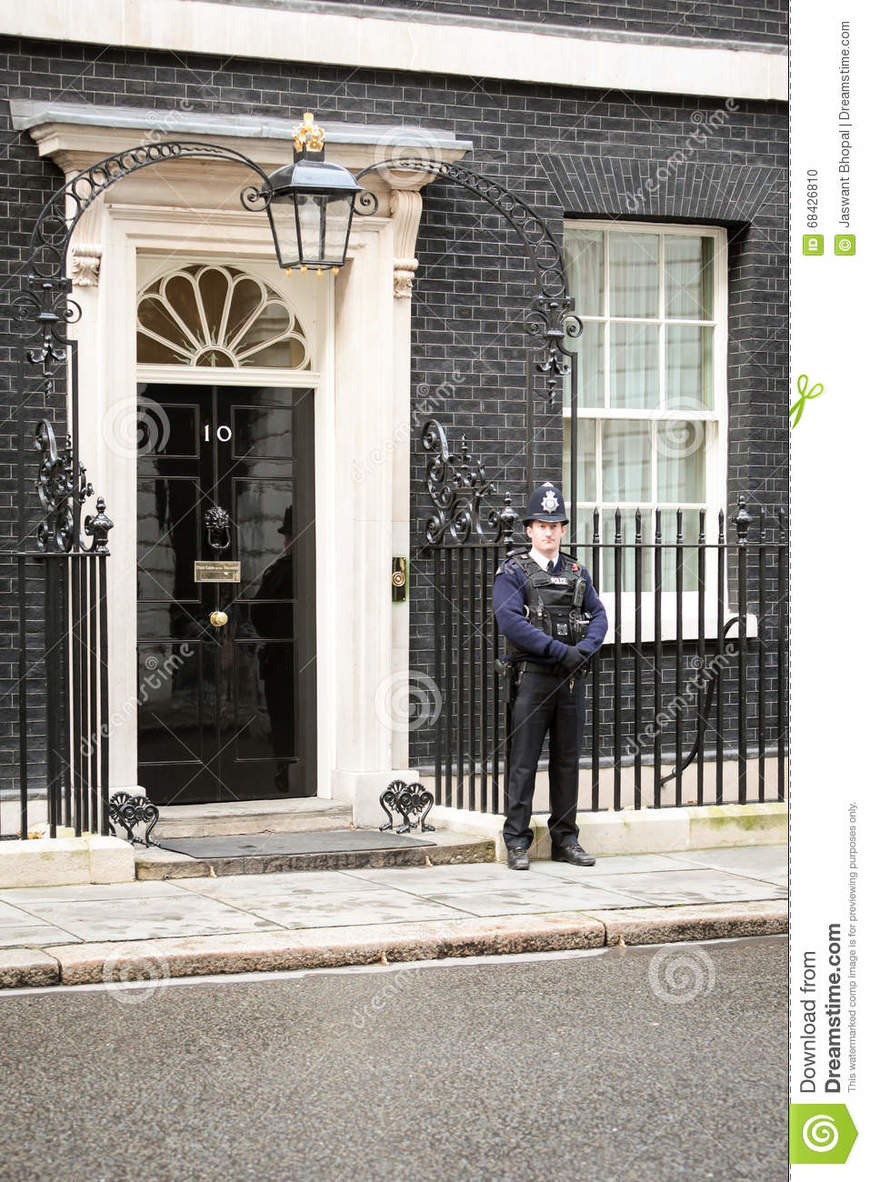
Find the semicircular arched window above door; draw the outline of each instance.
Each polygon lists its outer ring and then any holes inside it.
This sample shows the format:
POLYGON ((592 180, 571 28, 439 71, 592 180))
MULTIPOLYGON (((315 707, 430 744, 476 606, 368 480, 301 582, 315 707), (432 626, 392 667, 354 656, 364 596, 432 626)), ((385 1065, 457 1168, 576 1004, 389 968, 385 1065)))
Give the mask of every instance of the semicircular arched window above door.
POLYGON ((177 365, 214 368, 262 367, 305 370, 312 366, 302 326, 283 298, 263 280, 231 266, 211 264, 192 264, 166 274, 149 284, 139 295, 137 310, 137 359, 140 364, 177 365))

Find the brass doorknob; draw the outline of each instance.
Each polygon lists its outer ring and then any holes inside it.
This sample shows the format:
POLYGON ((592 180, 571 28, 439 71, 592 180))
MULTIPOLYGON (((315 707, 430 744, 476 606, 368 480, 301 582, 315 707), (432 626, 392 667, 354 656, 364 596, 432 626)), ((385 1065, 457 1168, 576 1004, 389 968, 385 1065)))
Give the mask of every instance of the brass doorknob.
POLYGON ((221 610, 216 610, 211 612, 209 618, 212 625, 216 627, 223 627, 228 621, 228 614, 221 610))

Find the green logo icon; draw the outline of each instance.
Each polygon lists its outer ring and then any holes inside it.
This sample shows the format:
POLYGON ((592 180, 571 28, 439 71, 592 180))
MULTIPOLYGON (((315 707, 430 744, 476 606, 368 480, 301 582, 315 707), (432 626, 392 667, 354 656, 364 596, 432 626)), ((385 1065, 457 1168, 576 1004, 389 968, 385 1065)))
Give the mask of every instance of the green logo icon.
POLYGON ((818 1104, 794 1103, 790 1106, 789 1130, 790 1158, 791 1164, 841 1164, 846 1162, 857 1135, 857 1131, 845 1104, 818 1104))
POLYGON ((796 427, 803 414, 806 401, 817 397, 825 391, 822 383, 816 383, 810 386, 810 381, 807 374, 800 374, 797 379, 797 389, 800 397, 791 405, 789 412, 792 428, 796 427))
POLYGON ((824 254, 824 235, 804 235, 802 251, 805 256, 810 255, 820 256, 824 254))
POLYGON ((853 234, 837 234, 834 240, 834 251, 835 255, 851 256, 856 254, 856 236, 853 234))

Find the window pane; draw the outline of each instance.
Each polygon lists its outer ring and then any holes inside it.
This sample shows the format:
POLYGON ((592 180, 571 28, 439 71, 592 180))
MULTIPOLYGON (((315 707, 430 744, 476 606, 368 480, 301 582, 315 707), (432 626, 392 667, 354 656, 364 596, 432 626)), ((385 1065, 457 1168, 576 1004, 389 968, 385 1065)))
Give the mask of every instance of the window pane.
POLYGON ((592 576, 593 572, 593 552, 592 548, 593 530, 593 516, 594 510, 590 508, 582 508, 571 514, 572 527, 577 539, 577 549, 576 554, 578 558, 587 568, 592 576))
MULTIPOLYGON (((577 423, 577 501, 596 502, 595 457, 595 437, 596 425, 594 420, 579 419, 577 423)), ((562 490, 566 501, 573 501, 573 491, 571 465, 571 417, 566 415, 563 419, 563 465, 562 490)))
POLYGON ((678 326, 672 325, 665 328, 666 405, 678 409, 713 409, 712 327, 678 326))
POLYGON ((651 475, 651 446, 652 424, 644 421, 604 420, 602 426, 603 501, 648 501, 652 500, 651 475))
POLYGON ((224 271, 213 268, 204 268, 200 274, 198 282, 210 338, 213 343, 218 339, 223 312, 229 290, 229 277, 224 271))
POLYGON ((712 320, 713 238, 664 235, 665 277, 665 317, 712 320))
MULTIPOLYGON (((697 545, 699 534, 699 510, 691 510, 683 514, 683 544, 682 553, 683 590, 686 594, 698 591, 698 556, 697 545)), ((662 589, 668 593, 676 590, 677 549, 675 545, 676 537, 676 512, 668 510, 662 513, 662 589)), ((715 584, 715 567, 716 551, 707 549, 706 558, 706 582, 708 587, 715 584)), ((697 618, 697 601, 684 600, 685 619, 694 625, 697 618)), ((708 530, 707 542, 711 541, 708 530)))
POLYGON ((610 315, 617 316, 657 317, 659 313, 659 273, 658 262, 659 236, 655 234, 629 234, 612 232, 609 237, 610 267, 610 315))
POLYGON ((610 369, 610 405, 616 408, 654 409, 659 407, 659 330, 657 326, 613 323, 611 327, 610 369))
MULTIPOLYGON (((641 511, 641 548, 636 546, 637 526, 637 508, 629 506, 621 506, 621 543, 618 549, 621 574, 620 582, 622 591, 630 593, 635 589, 635 561, 640 561, 643 592, 650 590, 652 585, 652 563, 651 550, 643 545, 652 542, 651 511, 641 511)), ((613 592, 616 588, 617 547, 615 541, 616 514, 614 509, 606 509, 602 515, 602 584, 601 591, 613 592)), ((623 600, 623 639, 629 639, 634 636, 633 600, 623 600)))
POLYGON ((603 314, 604 292, 604 232, 595 230, 576 230, 566 226, 564 241, 565 262, 568 290, 575 298, 575 310, 580 317, 603 314))
POLYGON ((657 480, 657 502, 682 504, 693 503, 705 503, 705 464, 707 449, 707 424, 703 421, 665 418, 656 422, 657 480))
POLYGON ((230 267, 200 266, 194 264, 150 285, 138 302, 139 331, 137 337, 139 362, 189 364, 205 367, 265 366, 297 369, 310 364, 302 328, 278 292, 261 280, 230 267))
MULTIPOLYGON (((566 346, 572 353, 577 355, 578 375, 578 386, 577 403, 578 407, 604 407, 604 325, 600 322, 587 322, 581 337, 573 340, 566 338, 566 346)), ((570 373, 564 378, 564 406, 570 408, 571 403, 571 377, 570 373)))

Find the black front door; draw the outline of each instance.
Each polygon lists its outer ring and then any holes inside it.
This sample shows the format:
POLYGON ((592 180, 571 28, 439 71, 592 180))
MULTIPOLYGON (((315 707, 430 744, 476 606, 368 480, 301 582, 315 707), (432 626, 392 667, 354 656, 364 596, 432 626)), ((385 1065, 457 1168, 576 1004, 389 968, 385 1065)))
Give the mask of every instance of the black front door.
POLYGON ((168 804, 315 795, 315 562, 313 486, 313 391, 279 388, 149 384, 139 386, 138 487, 138 781, 155 803, 168 804))

